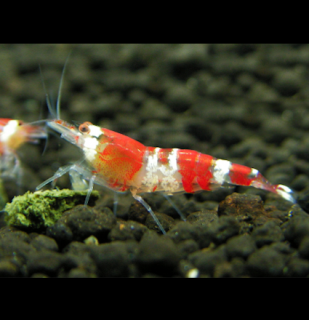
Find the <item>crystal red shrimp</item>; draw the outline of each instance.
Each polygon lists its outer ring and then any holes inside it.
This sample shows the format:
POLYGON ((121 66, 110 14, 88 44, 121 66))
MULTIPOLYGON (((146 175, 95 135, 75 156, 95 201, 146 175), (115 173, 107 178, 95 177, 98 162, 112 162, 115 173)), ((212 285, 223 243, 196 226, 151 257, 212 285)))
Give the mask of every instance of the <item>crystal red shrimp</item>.
POLYGON ((17 154, 17 149, 22 145, 27 142, 37 143, 39 139, 43 138, 47 138, 46 130, 39 126, 30 123, 28 124, 20 120, 4 118, 0 118, 0 173, 7 175, 14 175, 19 172, 19 160, 17 154))
POLYGON ((85 180, 89 180, 89 195, 93 188, 93 183, 105 186, 117 192, 131 191, 133 197, 142 204, 150 212, 163 234, 165 231, 149 206, 138 194, 146 192, 162 192, 169 195, 179 192, 193 193, 200 190, 211 191, 226 185, 250 186, 272 192, 291 202, 295 202, 291 189, 283 185, 274 185, 269 182, 255 169, 251 168, 225 160, 217 159, 209 155, 192 150, 175 149, 165 149, 145 146, 141 143, 129 137, 113 131, 93 125, 89 122, 84 122, 78 128, 61 120, 52 120, 46 123, 51 128, 60 133, 61 137, 80 148, 84 152, 85 161, 60 168, 55 175, 41 184, 38 189, 66 173, 70 172, 72 182, 78 185, 76 175, 77 173, 82 177, 81 182, 83 188, 85 180))

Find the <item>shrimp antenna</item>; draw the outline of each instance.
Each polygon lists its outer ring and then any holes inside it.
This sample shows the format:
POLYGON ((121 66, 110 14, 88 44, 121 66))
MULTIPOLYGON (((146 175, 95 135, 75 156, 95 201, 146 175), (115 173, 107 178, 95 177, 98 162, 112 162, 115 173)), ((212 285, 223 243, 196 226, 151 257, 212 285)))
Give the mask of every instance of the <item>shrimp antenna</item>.
MULTIPOLYGON (((47 139, 49 139, 49 135, 47 135, 46 138, 46 140, 42 154, 43 155, 44 155, 47 149, 48 144, 49 140, 47 139)), ((50 132, 48 133, 54 136, 57 137, 56 133, 52 132, 50 132)))
POLYGON ((43 74, 43 73, 40 63, 39 66, 40 74, 41 78, 43 87, 46 98, 46 101, 48 108, 49 111, 53 118, 54 117, 56 116, 53 109, 52 110, 52 105, 48 94, 46 88, 44 79, 43 74))
POLYGON ((61 93, 62 85, 66 68, 69 58, 72 52, 72 50, 68 55, 67 57, 63 68, 61 77, 59 85, 57 101, 56 107, 56 111, 57 119, 60 119, 60 109, 61 93))
POLYGON ((73 123, 76 128, 78 128, 82 123, 74 120, 70 121, 73 123))

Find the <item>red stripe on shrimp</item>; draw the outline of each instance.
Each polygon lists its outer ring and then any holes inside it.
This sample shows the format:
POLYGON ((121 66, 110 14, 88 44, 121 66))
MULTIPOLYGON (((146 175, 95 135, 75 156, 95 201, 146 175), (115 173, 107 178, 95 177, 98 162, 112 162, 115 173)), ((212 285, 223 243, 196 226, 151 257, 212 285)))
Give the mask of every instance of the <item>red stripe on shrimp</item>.
POLYGON ((177 171, 181 174, 182 178, 182 182, 185 192, 189 193, 193 193, 194 191, 193 184, 194 180, 196 177, 196 173, 195 169, 196 167, 196 163, 199 153, 195 151, 191 150, 180 149, 179 151, 178 149, 178 161, 179 171, 177 171))
POLYGON ((231 180, 231 183, 238 185, 246 186, 250 186, 252 181, 257 177, 250 177, 248 176, 252 173, 252 169, 246 166, 245 166, 238 164, 232 164, 230 170, 229 176, 231 180))
POLYGON ((214 177, 210 169, 213 164, 214 158, 208 155, 199 153, 199 152, 191 150, 178 150, 178 158, 179 172, 182 176, 182 181, 184 189, 187 193, 192 193, 196 191, 196 189, 211 190, 210 185, 210 180, 214 177), (197 187, 197 183, 198 185, 200 188, 197 187))
POLYGON ((215 158, 209 155, 200 153, 200 155, 198 161, 196 165, 197 178, 197 182, 202 189, 205 190, 211 190, 210 186, 210 182, 213 177, 213 174, 211 170, 210 170, 214 162, 215 158))

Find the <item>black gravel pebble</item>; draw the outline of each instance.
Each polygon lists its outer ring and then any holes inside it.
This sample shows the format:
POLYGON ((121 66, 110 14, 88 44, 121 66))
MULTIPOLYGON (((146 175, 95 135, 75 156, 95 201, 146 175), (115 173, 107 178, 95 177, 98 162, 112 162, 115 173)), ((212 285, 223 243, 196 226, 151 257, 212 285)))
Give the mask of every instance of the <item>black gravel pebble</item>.
POLYGON ((187 259, 188 255, 196 251, 198 251, 199 247, 197 242, 191 239, 186 240, 182 241, 177 245, 178 249, 178 250, 181 256, 181 259, 187 259))
POLYGON ((299 254, 302 258, 307 259, 309 260, 309 235, 306 235, 301 241, 299 247, 299 254))
POLYGON ((75 269, 71 269, 71 270, 67 275, 68 278, 93 278, 96 276, 91 274, 90 274, 85 270, 81 268, 73 268, 75 269))
POLYGON ((48 276, 56 276, 63 265, 65 261, 66 257, 61 254, 56 252, 49 251, 45 251, 43 252, 33 253, 29 258, 26 265, 27 267, 29 277, 30 276, 36 273, 40 273, 44 274, 48 276))
POLYGON ((262 247, 266 245, 268 245, 274 242, 277 242, 284 241, 284 236, 282 231, 278 225, 273 221, 270 221, 265 223, 265 224, 254 229, 251 235, 255 242, 257 247, 261 248, 262 247))
MULTIPOLYGON (((163 213, 155 213, 165 231, 167 231, 171 229, 175 224, 175 223, 174 219, 167 215, 163 213)), ((158 226, 150 214, 149 214, 146 219, 145 224, 150 230, 153 230, 159 233, 161 233, 161 232, 158 226)))
POLYGON ((20 276, 20 274, 18 266, 12 261, 5 259, 1 259, 0 264, 0 277, 15 277, 20 276))
POLYGON ((53 239, 44 235, 39 235, 33 239, 30 243, 34 248, 39 251, 42 250, 48 250, 57 252, 58 251, 58 247, 57 242, 53 239))
POLYGON ((130 264, 132 260, 132 255, 129 250, 128 245, 124 242, 114 242, 109 244, 104 244, 97 246, 92 247, 90 255, 95 262, 98 270, 98 276, 103 277, 126 277, 130 275, 130 264))
POLYGON ((24 261, 28 260, 28 256, 32 253, 36 252, 35 248, 26 242, 25 242, 14 237, 14 233, 10 234, 8 234, 0 239, 0 259, 5 258, 15 258, 16 256, 16 260, 24 262, 24 261))
POLYGON ((236 258, 241 258, 245 260, 254 252, 258 249, 257 248, 254 240, 253 237, 247 234, 243 234, 245 235, 239 235, 232 238, 227 241, 226 246, 226 252, 229 259, 236 258))
POLYGON ((246 271, 245 263, 243 260, 238 258, 234 258, 231 262, 226 262, 220 263, 215 267, 214 272, 214 277, 217 278, 231 278, 247 276, 246 271))
MULTIPOLYGON (((229 216, 233 217, 237 220, 240 225, 240 233, 251 232, 254 227, 264 225, 267 221, 271 220, 279 223, 280 221, 277 217, 272 214, 276 207, 271 208, 267 207, 265 208, 262 200, 259 196, 247 194, 238 194, 234 193, 229 196, 223 201, 219 205, 218 212, 219 216, 229 216)), ((282 215, 288 215, 286 213, 282 215)))
POLYGON ((220 203, 218 210, 219 216, 232 216, 236 218, 243 219, 246 217, 252 219, 254 222, 258 217, 265 216, 265 211, 262 200, 259 196, 250 195, 233 193, 233 194, 227 197, 224 201, 220 203))
POLYGON ((71 266, 71 271, 68 265, 68 268, 67 266, 68 276, 72 270, 82 270, 84 274, 87 274, 87 277, 97 277, 97 269, 96 265, 94 261, 91 257, 91 246, 85 244, 80 242, 72 241, 69 245, 65 247, 62 251, 68 258, 67 262, 70 262, 71 266))
POLYGON ((213 242, 218 245, 224 243, 230 238, 239 234, 240 229, 240 225, 235 218, 231 217, 226 217, 222 216, 224 217, 220 217, 218 221, 212 224, 212 229, 214 233, 213 242))
POLYGON ((285 269, 284 270, 285 275, 289 277, 308 277, 309 275, 309 262, 308 260, 304 260, 296 257, 293 257, 288 263, 285 269))
POLYGON ((74 240, 81 241, 92 235, 96 237, 101 242, 106 242, 108 234, 116 223, 116 218, 110 209, 105 207, 100 206, 92 208, 80 205, 64 213, 62 218, 59 219, 56 224, 51 227, 47 228, 47 235, 53 238, 63 246, 74 240))
POLYGON ((140 243, 139 250, 137 257, 137 263, 139 270, 143 273, 152 273, 157 274, 163 276, 172 276, 177 274, 177 267, 181 257, 181 254, 179 250, 172 240, 166 237, 159 237, 156 233, 152 232, 148 232, 144 234, 144 235, 140 243))
POLYGON ((299 246, 302 241, 309 233, 309 216, 307 217, 294 217, 286 224, 286 228, 284 232, 284 235, 287 240, 291 242, 291 244, 297 247, 299 246))
POLYGON ((109 242, 110 241, 114 241, 119 240, 117 241, 126 240, 133 240, 140 241, 144 233, 148 230, 147 227, 137 222, 128 220, 130 221, 123 221, 119 222, 116 226, 114 226, 108 235, 109 242))
POLYGON ((7 227, 3 227, 0 232, 0 239, 5 241, 5 239, 9 239, 11 241, 21 241, 26 243, 30 243, 31 242, 31 238, 30 235, 23 231, 19 231, 19 230, 13 227, 9 227, 5 226, 7 227))
POLYGON ((167 236, 172 239, 175 243, 178 243, 185 240, 193 240, 197 241, 199 238, 199 232, 198 228, 194 225, 185 222, 181 222, 168 231, 167 236))
POLYGON ((247 269, 250 275, 256 277, 274 277, 283 276, 285 266, 288 260, 288 257, 269 246, 264 246, 264 247, 250 255, 247 262, 247 269))
POLYGON ((213 251, 203 250, 192 253, 188 258, 191 263, 200 271, 202 275, 213 276, 214 270, 217 265, 225 262, 227 258, 226 251, 224 247, 219 247, 219 248, 213 251))
POLYGON ((58 221, 55 225, 49 228, 47 228, 46 232, 47 236, 48 236, 56 240, 58 245, 61 247, 63 247, 73 241, 73 234, 70 228, 66 225, 58 221))
POLYGON ((186 220, 191 223, 199 225, 208 225, 208 224, 218 220, 219 218, 216 210, 204 210, 201 212, 196 212, 192 213, 188 216, 186 220))

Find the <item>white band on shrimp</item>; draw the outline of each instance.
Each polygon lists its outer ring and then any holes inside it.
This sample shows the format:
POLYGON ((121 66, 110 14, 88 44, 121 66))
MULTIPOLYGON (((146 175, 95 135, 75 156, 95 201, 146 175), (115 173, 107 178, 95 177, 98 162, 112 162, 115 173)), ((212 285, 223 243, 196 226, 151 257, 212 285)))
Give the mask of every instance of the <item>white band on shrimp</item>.
POLYGON ((89 135, 93 136, 94 137, 99 138, 103 133, 103 132, 99 126, 91 125, 88 126, 89 130, 89 135))
MULTIPOLYGON (((157 168, 162 172, 162 174, 166 176, 170 176, 174 174, 178 171, 177 159, 178 151, 180 149, 175 148, 169 153, 168 158, 168 165, 161 165, 157 168)), ((156 148, 156 150, 159 149, 158 151, 161 150, 160 148, 156 148)), ((157 154, 157 151, 156 152, 157 154)))
POLYGON ((146 172, 145 176, 143 177, 142 182, 145 185, 151 190, 156 186, 157 186, 159 181, 158 176, 156 173, 158 166, 158 151, 161 148, 157 148, 156 147, 155 152, 151 153, 148 151, 146 152, 145 157, 147 159, 146 172))
POLYGON ((223 184, 225 182, 230 182, 229 174, 232 163, 230 161, 218 159, 218 160, 215 161, 215 165, 213 171, 213 175, 215 182, 219 184, 223 184))
POLYGON ((18 128, 19 124, 18 120, 11 120, 5 125, 1 134, 1 141, 3 142, 7 142, 8 139, 15 133, 18 128))
POLYGON ((99 143, 99 141, 95 138, 90 137, 86 137, 84 138, 83 139, 83 149, 86 159, 90 162, 92 162, 97 154, 97 150, 96 149, 99 143))
POLYGON ((257 169, 251 168, 251 171, 249 176, 252 177, 257 177, 259 173, 259 171, 257 169))

